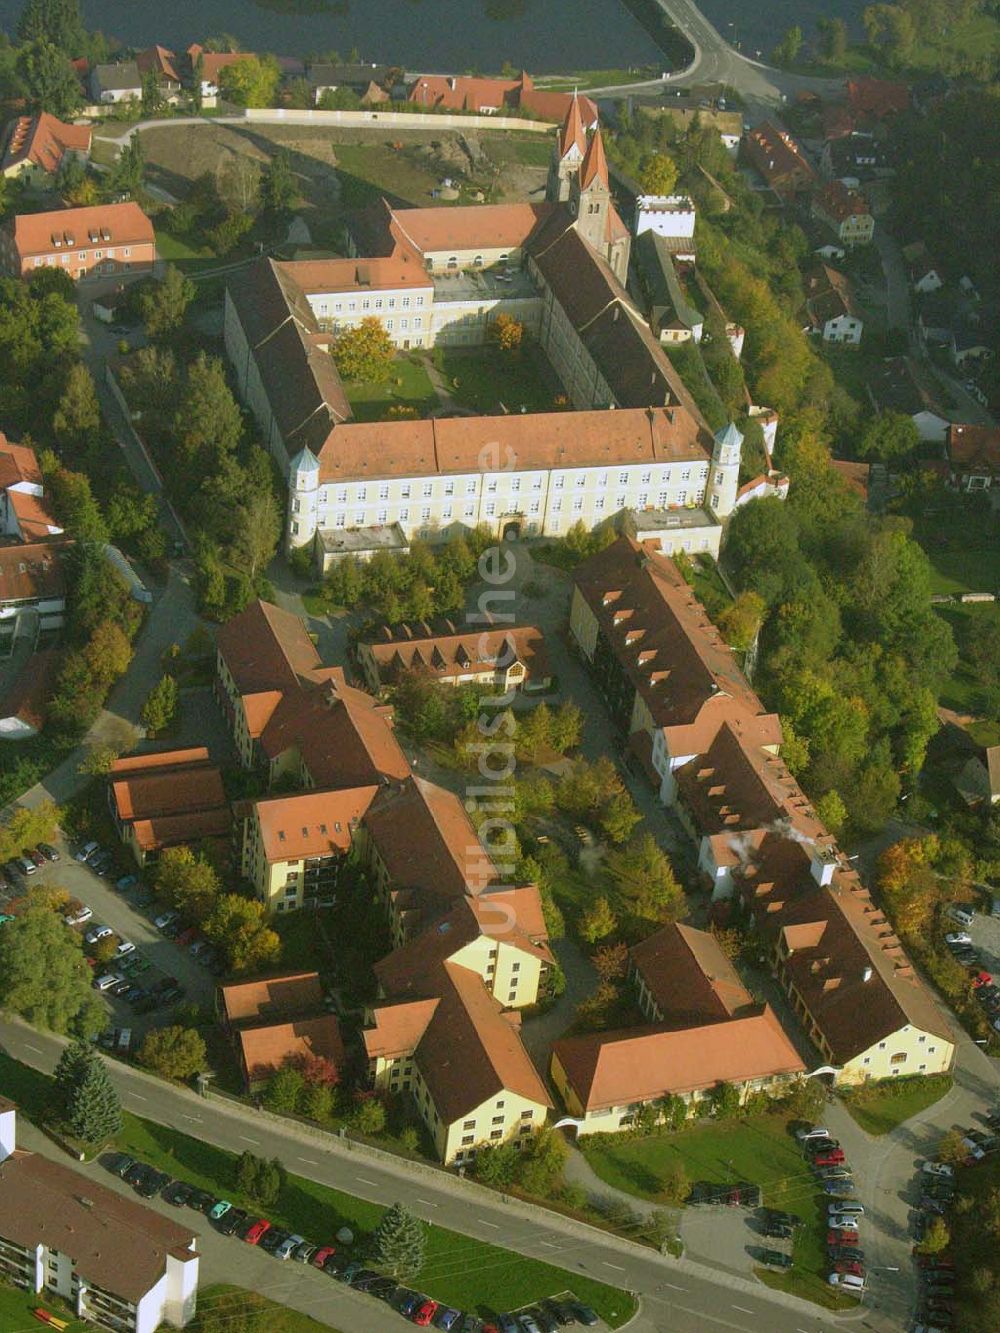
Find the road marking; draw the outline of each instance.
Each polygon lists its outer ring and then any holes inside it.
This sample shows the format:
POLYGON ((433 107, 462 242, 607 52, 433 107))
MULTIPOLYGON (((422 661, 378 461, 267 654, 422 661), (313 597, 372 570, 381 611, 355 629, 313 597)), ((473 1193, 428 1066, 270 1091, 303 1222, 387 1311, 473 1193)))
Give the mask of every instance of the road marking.
POLYGON ((602 1261, 604 1266, 620 1271, 626 1271, 624 1267, 620 1265, 614 1264, 607 1261, 602 1261))
POLYGON ((182 1113, 182 1117, 190 1121, 201 1123, 201 1117, 197 1117, 182 1113))
POLYGON ((304 1162, 311 1165, 319 1165, 318 1161, 311 1159, 306 1159, 298 1156, 297 1160, 304 1162))
POLYGON ((674 1290, 683 1291, 687 1291, 688 1289, 673 1283, 667 1282, 665 1281, 660 1284, 661 1286, 670 1288, 674 1290))
POLYGON ((25 1049, 33 1052, 39 1054, 44 1054, 41 1050, 33 1045, 25 1044, 25 1049))
POLYGON ((541 1245, 550 1248, 561 1248, 557 1243, 544 1240, 540 1240, 539 1243, 541 1245))
POLYGON ((425 1206, 435 1208, 439 1206, 437 1203, 423 1199, 418 1197, 417 1202, 422 1204, 425 1206))
POLYGON ((744 1330, 746 1326, 733 1324, 732 1322, 709 1314, 703 1311, 674 1305, 670 1308, 691 1314, 702 1320, 717 1324, 729 1329, 744 1330))
POLYGON ((495 1229, 500 1229, 499 1225, 480 1218, 480 1225, 486 1226, 495 1229))
POLYGON ((755 1313, 752 1309, 748 1309, 747 1307, 743 1307, 733 1304, 731 1308, 751 1315, 755 1313))
POLYGON ((259 1141, 256 1140, 247 1136, 240 1135, 238 1136, 241 1140, 255 1144, 259 1144, 259 1141))
POLYGON ((359 1177, 355 1177, 355 1179, 361 1182, 371 1186, 378 1187, 380 1183, 371 1180, 367 1178, 359 1177))
POLYGON ((148 1099, 143 1096, 131 1090, 127 1090, 128 1095, 133 1097, 138 1100, 146 1101, 148 1099))

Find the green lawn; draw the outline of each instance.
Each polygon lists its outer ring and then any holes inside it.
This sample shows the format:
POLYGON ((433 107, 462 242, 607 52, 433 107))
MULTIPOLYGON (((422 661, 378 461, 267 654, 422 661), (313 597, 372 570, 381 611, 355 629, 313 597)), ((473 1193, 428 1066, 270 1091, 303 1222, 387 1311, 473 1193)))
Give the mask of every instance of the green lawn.
POLYGON ((938 595, 955 595, 967 592, 1000 592, 1000 548, 939 551, 929 550, 927 554, 932 566, 931 593, 938 595))
POLYGON ((209 247, 186 240, 168 231, 157 228, 155 232, 157 251, 160 258, 170 261, 203 260, 215 260, 217 257, 209 247))
POLYGON ((844 1105, 860 1126, 869 1134, 879 1136, 891 1131, 914 1115, 934 1104, 951 1089, 953 1081, 950 1075, 923 1078, 917 1077, 900 1082, 890 1082, 887 1088, 872 1087, 859 1095, 846 1094, 843 1098, 844 1105))
POLYGON ((267 1315, 267 1333, 329 1333, 331 1326, 326 1323, 321 1323, 304 1314, 286 1307, 257 1294, 229 1284, 214 1284, 198 1291, 198 1313, 231 1311, 234 1322, 248 1297, 253 1303, 253 1308, 267 1315))
POLYGON ((369 422, 386 419, 390 408, 397 405, 415 408, 419 417, 425 417, 440 404, 422 359, 417 356, 402 355, 395 359, 386 378, 382 381, 369 383, 345 382, 345 390, 356 420, 369 422))
POLYGON ((503 354, 491 348, 465 349, 438 346, 433 353, 435 364, 446 379, 449 391, 461 403, 479 413, 496 413, 502 404, 513 413, 524 407, 531 413, 557 410, 557 399, 565 395, 562 386, 536 343, 518 353, 503 354))
MULTIPOLYGON (((446 1304, 482 1314, 517 1308, 527 1303, 564 1292, 571 1280, 574 1294, 591 1305, 616 1329, 635 1313, 635 1301, 627 1293, 588 1278, 567 1273, 542 1262, 429 1224, 426 1262, 414 1281, 432 1297, 446 1304)), ((189 1182, 237 1202, 245 1202, 234 1188, 236 1155, 169 1128, 125 1113, 125 1125, 114 1146, 189 1182)), ((384 1210, 379 1206, 290 1174, 278 1205, 266 1212, 272 1221, 322 1243, 347 1224, 360 1238, 373 1230, 384 1210)), ((35 1120, 44 1108, 50 1079, 0 1053, 0 1092, 18 1103, 35 1120)), ((0 1320, 0 1329, 15 1329, 21 1325, 0 1320)))
MULTIPOLYGON (((47 1293, 28 1293, 0 1283, 0 1330, 11 1333, 19 1333, 23 1330, 44 1329, 45 1325, 33 1317, 32 1311, 40 1307, 61 1318, 69 1318, 71 1312, 62 1300, 50 1298, 47 1293)), ((72 1318, 67 1327, 67 1333, 81 1333, 85 1330, 93 1330, 94 1324, 72 1318)), ((309 1333, 303 1326, 302 1333, 309 1333)), ((320 1325, 313 1325, 318 1330, 320 1325)))
POLYGON ((653 1201, 660 1201, 659 1183, 668 1164, 680 1159, 690 1180, 723 1183, 746 1181, 761 1185, 765 1204, 797 1214, 805 1224, 796 1230, 793 1254, 796 1266, 786 1274, 760 1273, 767 1284, 832 1309, 849 1309, 856 1303, 833 1292, 825 1282, 825 1197, 818 1190, 786 1119, 779 1115, 761 1115, 745 1121, 734 1120, 692 1126, 676 1134, 638 1138, 614 1136, 599 1140, 586 1136, 578 1142, 592 1168, 607 1184, 653 1201))

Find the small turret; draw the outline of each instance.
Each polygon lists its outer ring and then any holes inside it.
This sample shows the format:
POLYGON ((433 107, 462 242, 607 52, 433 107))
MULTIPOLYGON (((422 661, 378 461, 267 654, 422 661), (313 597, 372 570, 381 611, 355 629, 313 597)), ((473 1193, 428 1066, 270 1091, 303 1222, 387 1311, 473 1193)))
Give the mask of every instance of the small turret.
POLYGON ((738 488, 743 436, 732 421, 715 435, 710 472, 706 493, 706 503, 714 515, 720 519, 728 517, 734 509, 738 488))
POLYGON ((311 543, 320 527, 322 517, 319 512, 320 465, 318 460, 308 448, 304 448, 291 459, 289 467, 289 508, 287 542, 289 551, 311 543))

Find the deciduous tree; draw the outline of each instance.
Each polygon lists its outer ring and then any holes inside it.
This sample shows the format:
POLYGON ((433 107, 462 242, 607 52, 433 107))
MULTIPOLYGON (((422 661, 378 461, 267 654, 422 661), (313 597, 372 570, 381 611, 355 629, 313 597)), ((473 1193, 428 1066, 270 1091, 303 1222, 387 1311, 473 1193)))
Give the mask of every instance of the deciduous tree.
POLYGON ((217 900, 204 922, 204 932, 207 938, 220 949, 235 972, 255 970, 278 961, 281 951, 280 937, 268 926, 266 909, 262 903, 236 894, 223 894, 217 900))
POLYGON ((524 325, 510 314, 502 311, 491 324, 489 330, 490 336, 494 344, 501 352, 509 354, 519 351, 522 345, 524 334, 524 325))
POLYGON ((145 285, 136 298, 139 312, 150 338, 157 339, 175 332, 182 323, 187 309, 196 294, 196 285, 173 265, 167 265, 162 278, 145 285))
POLYGON ((654 152, 643 159, 639 177, 639 183, 644 194, 658 196, 669 196, 674 190, 679 174, 676 162, 665 152, 654 152))
POLYGON ((581 919, 579 928, 581 937, 589 943, 594 943, 613 934, 617 928, 618 922, 607 896, 599 896, 584 913, 581 919))
POLYGON ((160 679, 148 695, 142 709, 142 720, 149 734, 154 736, 168 728, 173 721, 177 711, 179 695, 176 679, 167 672, 160 679))
POLYGON ((280 70, 276 60, 270 56, 245 55, 242 59, 222 68, 219 73, 219 85, 223 98, 239 106, 255 108, 275 106, 280 70))
POLYGON ((391 337, 378 317, 370 316, 365 318, 356 326, 346 330, 335 339, 332 348, 332 355, 340 373, 347 380, 361 382, 378 382, 386 378, 395 355, 395 349, 391 337))
POLYGON ((61 1033, 88 1036, 100 1031, 105 1022, 105 1006, 91 987, 91 973, 83 958, 80 941, 48 907, 31 908, 5 924, 0 932, 0 1005, 20 1015, 32 1024, 61 1033))
POLYGON ((155 1028, 146 1035, 138 1055, 139 1062, 164 1078, 184 1081, 207 1067, 207 1052, 204 1039, 196 1029, 177 1025, 155 1028))

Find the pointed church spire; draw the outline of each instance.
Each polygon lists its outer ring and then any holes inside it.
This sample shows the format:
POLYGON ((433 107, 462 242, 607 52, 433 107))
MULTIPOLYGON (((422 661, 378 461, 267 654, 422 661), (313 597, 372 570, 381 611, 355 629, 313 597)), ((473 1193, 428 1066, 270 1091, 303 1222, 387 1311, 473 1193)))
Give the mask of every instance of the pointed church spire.
POLYGON ((580 189, 585 190, 591 186, 595 180, 599 180, 605 188, 609 188, 609 177, 608 168, 601 131, 597 129, 589 143, 580 173, 580 189))
POLYGON ((560 134, 559 145, 559 158, 564 159, 574 145, 578 148, 579 153, 582 158, 586 150, 586 136, 578 97, 575 91, 560 134))

